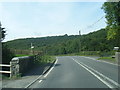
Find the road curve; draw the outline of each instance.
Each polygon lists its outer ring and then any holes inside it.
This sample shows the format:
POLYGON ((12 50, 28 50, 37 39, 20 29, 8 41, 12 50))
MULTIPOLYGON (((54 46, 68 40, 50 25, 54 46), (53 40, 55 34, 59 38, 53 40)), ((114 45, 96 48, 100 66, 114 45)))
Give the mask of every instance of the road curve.
POLYGON ((117 70, 117 68, 113 66, 111 66, 105 63, 97 62, 95 60, 91 60, 88 58, 77 56, 61 56, 63 57, 58 57, 57 56, 58 60, 53 69, 50 73, 48 73, 47 77, 43 77, 37 81, 32 85, 28 88, 110 88, 111 85, 103 80, 100 79, 98 74, 97 76, 96 73, 92 71, 93 70, 89 70, 86 66, 90 67, 95 70, 107 76, 114 81, 117 82, 118 79, 116 74, 117 70), (83 66, 81 65, 83 62, 83 66), (95 75, 93 74, 95 73, 95 75))

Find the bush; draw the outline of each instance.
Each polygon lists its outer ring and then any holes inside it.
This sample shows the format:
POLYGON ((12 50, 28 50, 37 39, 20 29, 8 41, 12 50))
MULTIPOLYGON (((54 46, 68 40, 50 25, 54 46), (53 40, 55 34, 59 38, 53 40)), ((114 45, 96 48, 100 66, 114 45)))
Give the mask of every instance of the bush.
POLYGON ((37 56, 36 59, 35 63, 40 64, 50 63, 51 62, 55 60, 55 57, 54 56, 44 55, 39 55, 41 56, 37 56))
POLYGON ((10 64, 11 59, 15 56, 13 52, 11 51, 10 50, 6 45, 2 44, 2 63, 5 64, 10 64))

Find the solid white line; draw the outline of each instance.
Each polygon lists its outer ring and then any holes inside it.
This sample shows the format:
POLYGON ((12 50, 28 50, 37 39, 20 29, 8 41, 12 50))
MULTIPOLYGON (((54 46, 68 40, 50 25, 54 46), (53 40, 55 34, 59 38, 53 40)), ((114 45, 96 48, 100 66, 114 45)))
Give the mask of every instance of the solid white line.
MULTIPOLYGON (((48 76, 48 73, 49 75, 51 71, 52 71, 56 64, 58 60, 59 59, 57 59, 54 64, 47 73, 43 76, 44 78, 48 76)), ((38 82, 41 83, 43 81, 41 80, 38 82)))
POLYGON ((102 62, 113 65, 119 66, 119 65, 112 63, 105 61, 96 60, 96 59, 90 57, 80 56, 81 57, 87 58, 95 61, 102 62))
POLYGON ((81 62, 80 63, 82 64, 96 73, 100 75, 106 79, 107 80, 111 82, 117 86, 119 86, 120 88, 120 85, 118 83, 111 79, 107 77, 101 73, 88 66, 81 62))
POLYGON ((48 75, 53 69, 57 63, 58 59, 57 59, 53 66, 51 68, 48 72, 49 73, 46 73, 44 77, 47 77, 48 75))
POLYGON ((41 75, 32 82, 25 87, 26 88, 27 88, 39 79, 42 75, 41 75))
POLYGON ((104 80, 100 78, 100 77, 90 70, 84 66, 74 59, 72 58, 74 61, 85 69, 97 78, 110 88, 114 88, 114 87, 104 80))
MULTIPOLYGON (((120 87, 120 84, 119 84, 113 80, 109 78, 97 71, 90 67, 89 67, 83 63, 81 61, 81 63, 92 70, 100 75, 108 80, 113 83, 117 86, 120 87)), ((100 61, 98 62, 103 62, 114 65, 118 65, 116 64, 111 63, 104 61, 100 61)), ((86 57, 82 56, 82 57, 94 60, 94 61, 98 61, 97 60, 89 57, 86 57)))
MULTIPOLYGON (((44 75, 41 75, 38 77, 32 82, 25 87, 26 88, 28 88, 30 86, 40 78, 44 75)), ((54 65, 55 67, 55 64, 56 64, 58 59, 57 59, 55 63, 54 65)), ((41 80, 40 80, 39 83, 43 81, 41 80)))

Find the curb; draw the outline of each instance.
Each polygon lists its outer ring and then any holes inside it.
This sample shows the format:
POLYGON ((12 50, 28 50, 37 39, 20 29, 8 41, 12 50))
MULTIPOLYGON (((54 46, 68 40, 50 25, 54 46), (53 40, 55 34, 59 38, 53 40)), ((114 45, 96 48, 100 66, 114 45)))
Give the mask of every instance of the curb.
POLYGON ((46 68, 41 75, 32 82, 25 87, 26 88, 28 88, 40 78, 50 70, 50 69, 54 64, 56 60, 55 59, 52 63, 51 61, 51 65, 47 67, 46 68))
POLYGON ((43 72, 42 75, 46 74, 50 69, 52 67, 56 60, 55 59, 52 63, 51 61, 51 65, 46 68, 43 72))

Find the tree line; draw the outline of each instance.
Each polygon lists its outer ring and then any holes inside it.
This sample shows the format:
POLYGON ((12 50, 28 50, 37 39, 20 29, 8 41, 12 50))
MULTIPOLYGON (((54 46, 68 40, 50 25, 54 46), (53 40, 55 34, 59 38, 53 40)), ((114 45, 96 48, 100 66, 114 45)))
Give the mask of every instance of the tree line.
POLYGON ((47 54, 54 55, 69 54, 74 53, 78 53, 82 51, 107 51, 105 52, 113 50, 113 47, 117 44, 113 41, 115 40, 107 40, 107 31, 106 29, 103 29, 93 32, 90 33, 85 35, 69 35, 69 36, 66 34, 62 36, 54 36, 48 37, 36 38, 32 38, 20 39, 6 42, 5 44, 11 48, 13 50, 18 50, 16 49, 21 50, 19 49, 24 50, 30 50, 30 47, 31 43, 33 44, 35 48, 33 49, 36 51, 40 51, 47 54))

